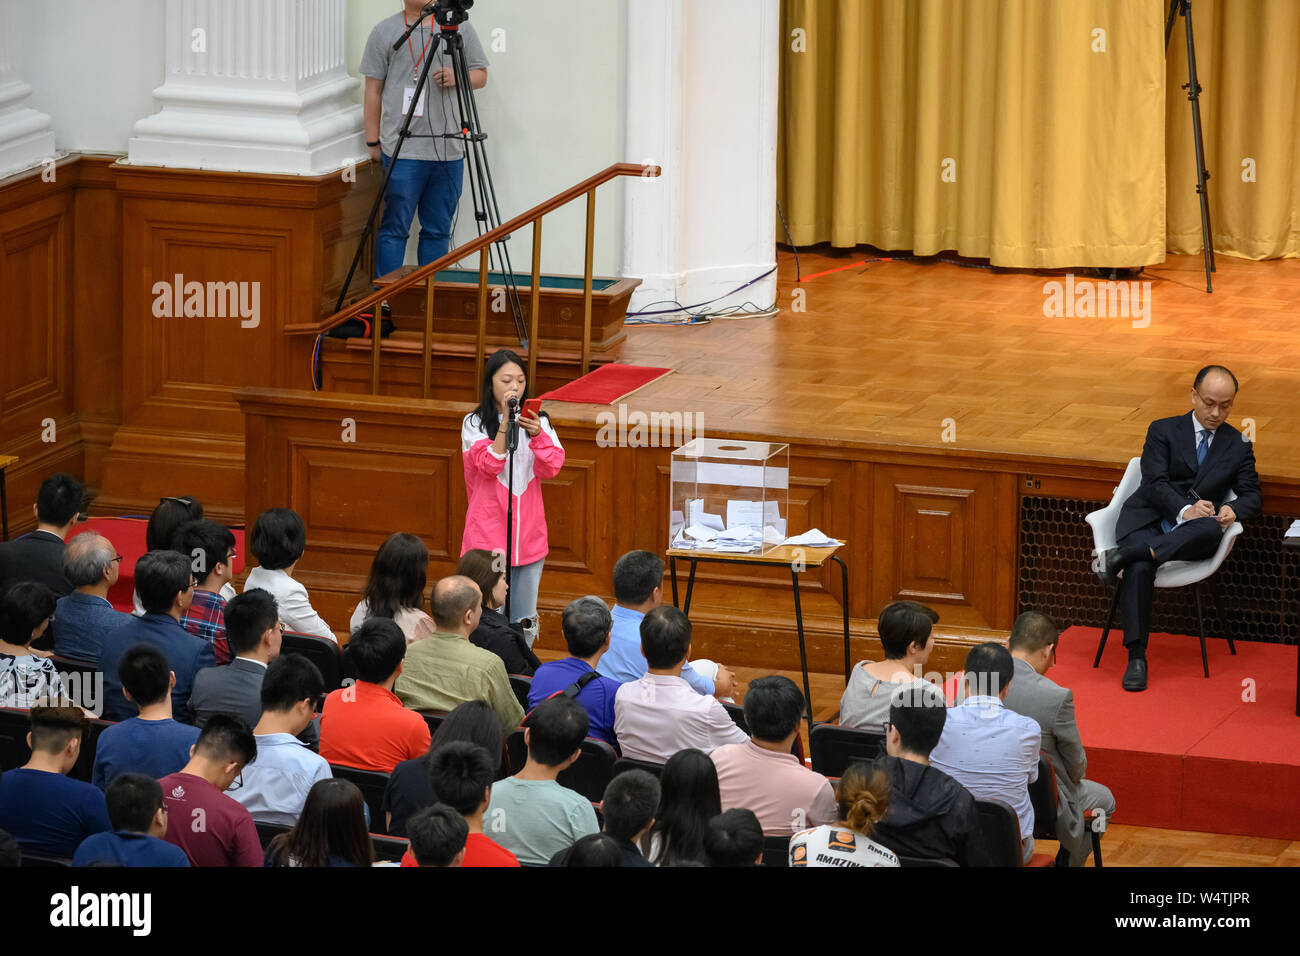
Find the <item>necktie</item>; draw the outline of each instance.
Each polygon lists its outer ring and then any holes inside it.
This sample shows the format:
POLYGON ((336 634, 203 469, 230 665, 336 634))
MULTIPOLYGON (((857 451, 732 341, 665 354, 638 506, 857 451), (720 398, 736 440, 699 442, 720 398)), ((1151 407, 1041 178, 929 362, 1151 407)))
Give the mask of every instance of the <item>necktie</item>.
POLYGON ((1203 429, 1200 435, 1200 440, 1197 445, 1196 454, 1197 462, 1198 466, 1202 464, 1208 452, 1211 437, 1213 433, 1207 429, 1203 429))

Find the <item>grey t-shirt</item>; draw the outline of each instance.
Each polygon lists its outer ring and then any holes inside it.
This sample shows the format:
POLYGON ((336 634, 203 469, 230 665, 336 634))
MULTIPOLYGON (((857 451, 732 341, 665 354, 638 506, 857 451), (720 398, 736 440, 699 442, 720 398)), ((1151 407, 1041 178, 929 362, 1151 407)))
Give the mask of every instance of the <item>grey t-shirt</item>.
MULTIPOLYGON (((455 89, 435 86, 434 71, 452 64, 439 35, 440 31, 432 18, 426 19, 396 52, 391 48, 408 27, 404 13, 398 13, 379 22, 369 34, 360 66, 363 76, 383 80, 380 132, 381 147, 385 155, 392 156, 409 102, 407 90, 414 90, 418 74, 423 71, 424 50, 434 57, 423 97, 423 116, 414 117, 400 159, 455 160, 464 157, 464 147, 459 139, 443 139, 442 135, 459 129, 459 120, 455 89)), ((489 63, 473 26, 467 22, 460 25, 468 70, 487 69, 489 63)))
POLYGON ((942 694, 934 689, 933 685, 923 680, 912 682, 895 682, 881 681, 866 672, 863 666, 866 662, 859 662, 853 669, 846 689, 842 695, 839 719, 839 725, 880 733, 888 719, 893 698, 904 688, 914 683, 921 684, 923 690, 934 691, 935 700, 942 703, 942 694))
POLYGON ((545 865, 557 853, 570 847, 583 836, 599 832, 599 824, 590 802, 577 793, 553 781, 521 780, 511 777, 493 784, 488 808, 483 821, 484 832, 493 840, 513 853, 524 865, 545 865))

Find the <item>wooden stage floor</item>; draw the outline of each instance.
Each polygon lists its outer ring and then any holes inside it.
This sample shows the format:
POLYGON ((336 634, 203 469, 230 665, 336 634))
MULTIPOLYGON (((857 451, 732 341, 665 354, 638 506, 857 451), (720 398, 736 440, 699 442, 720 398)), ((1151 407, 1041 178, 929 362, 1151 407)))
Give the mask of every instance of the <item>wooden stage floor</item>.
MULTIPOLYGON (((629 410, 699 412, 704 432, 742 431, 837 442, 878 442, 949 450, 960 455, 1026 454, 1121 465, 1139 452, 1149 421, 1190 411, 1189 389, 1195 370, 1208 363, 1226 364, 1238 377, 1242 389, 1229 421, 1239 427, 1253 419, 1259 472, 1266 481, 1300 482, 1300 420, 1294 407, 1300 394, 1300 260, 1250 261, 1219 256, 1214 293, 1206 295, 1200 257, 1173 256, 1136 278, 1149 284, 1149 326, 1134 328, 1143 319, 1045 317, 1045 282, 1065 282, 1064 272, 1015 272, 929 261, 876 261, 795 284, 795 256, 781 251, 776 316, 719 320, 697 326, 629 327, 620 361, 676 370, 625 399, 629 410), (796 290, 804 292, 805 312, 793 311, 796 290)), ((864 250, 833 251, 821 246, 799 254, 804 277, 863 260, 864 250)))

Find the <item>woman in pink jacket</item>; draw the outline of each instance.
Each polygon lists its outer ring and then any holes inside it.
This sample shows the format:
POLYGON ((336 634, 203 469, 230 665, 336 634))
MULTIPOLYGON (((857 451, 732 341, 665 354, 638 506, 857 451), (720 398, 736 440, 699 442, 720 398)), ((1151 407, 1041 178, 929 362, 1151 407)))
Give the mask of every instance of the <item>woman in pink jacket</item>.
MULTIPOLYGON (((514 398, 521 409, 529 394, 523 362, 513 351, 499 350, 487 360, 479 406, 462 421, 462 447, 468 503, 461 553, 477 548, 504 553, 506 549, 506 512, 509 476, 506 471, 506 412, 509 399, 514 398)), ((539 416, 519 414, 519 443, 514 458, 514 525, 509 582, 511 620, 523 623, 531 644, 537 634, 537 598, 543 564, 548 551, 547 530, 540 480, 558 475, 566 456, 546 413, 539 416)))

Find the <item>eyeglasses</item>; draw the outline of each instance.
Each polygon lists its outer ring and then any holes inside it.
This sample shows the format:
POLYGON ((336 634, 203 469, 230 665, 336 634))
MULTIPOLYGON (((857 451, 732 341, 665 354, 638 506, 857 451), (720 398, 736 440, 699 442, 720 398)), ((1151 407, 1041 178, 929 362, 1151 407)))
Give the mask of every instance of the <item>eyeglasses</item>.
POLYGON ((121 562, 124 557, 121 553, 115 555, 115 556, 112 560, 115 562, 121 562))
POLYGON ((1208 409, 1215 409, 1227 413, 1231 409, 1235 399, 1231 399, 1223 403, 1210 402, 1197 391, 1194 390, 1197 400, 1208 409))
POLYGON ((227 792, 238 790, 243 786, 242 770, 227 789, 227 792))

